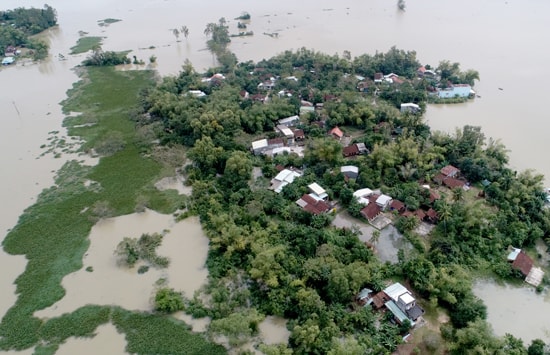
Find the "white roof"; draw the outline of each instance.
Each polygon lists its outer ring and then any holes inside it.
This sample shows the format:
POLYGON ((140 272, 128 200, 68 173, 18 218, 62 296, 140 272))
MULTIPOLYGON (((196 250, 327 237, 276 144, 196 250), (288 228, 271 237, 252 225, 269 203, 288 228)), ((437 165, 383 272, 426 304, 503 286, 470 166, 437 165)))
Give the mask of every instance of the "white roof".
POLYGON ((2 62, 2 64, 10 64, 14 62, 15 61, 13 57, 5 57, 2 62))
POLYGON ((272 156, 286 152, 290 154, 292 152, 290 147, 276 147, 271 150, 271 154, 269 154, 269 152, 267 152, 269 156, 270 155, 272 156))
POLYGON ((355 166, 342 166, 340 170, 341 170, 342 173, 346 172, 350 172, 357 173, 359 172, 359 168, 355 166))
POLYGON ((283 134, 287 137, 293 137, 294 135, 291 129, 289 129, 286 125, 282 124, 278 124, 280 125, 277 125, 277 129, 283 134))
POLYGON ((356 196, 357 201, 359 204, 367 206, 370 202, 369 199, 368 199, 364 197, 358 197, 356 196))
POLYGON ((376 203, 380 205, 385 205, 391 201, 392 199, 393 198, 387 195, 383 194, 377 198, 376 203))
POLYGON ((402 303, 406 305, 407 305, 415 301, 415 299, 407 290, 407 293, 401 294, 399 297, 402 303))
POLYGON ((196 97, 202 97, 207 95, 203 92, 204 91, 199 90, 189 90, 188 93, 196 97))
POLYGON ((373 194, 373 192, 371 189, 367 188, 363 188, 363 189, 358 190, 353 193, 353 196, 360 198, 361 197, 367 197, 373 194))
POLYGON ((419 109, 420 107, 419 105, 412 103, 402 103, 401 106, 401 108, 404 108, 409 107, 419 109))
POLYGON ((291 125, 296 122, 300 120, 299 116, 296 115, 281 119, 277 122, 281 125, 291 125))
POLYGON ((515 261, 518 255, 521 251, 521 249, 515 248, 513 248, 513 251, 509 253, 508 257, 506 258, 510 261, 515 261))
POLYGON ((275 180, 284 181, 291 183, 293 182, 295 178, 302 176, 299 172, 293 170, 285 169, 284 169, 274 178, 275 180))
POLYGON ((311 183, 313 184, 308 185, 308 187, 311 191, 319 196, 320 196, 326 193, 326 192, 320 185, 316 183, 311 183))
POLYGON ((406 293, 410 293, 411 292, 402 285, 402 284, 398 283, 394 283, 386 288, 384 291, 394 302, 397 302, 400 296, 406 293))
POLYGON ((259 140, 252 142, 252 149, 255 150, 264 148, 268 146, 268 142, 267 139, 261 139, 263 140, 259 140))

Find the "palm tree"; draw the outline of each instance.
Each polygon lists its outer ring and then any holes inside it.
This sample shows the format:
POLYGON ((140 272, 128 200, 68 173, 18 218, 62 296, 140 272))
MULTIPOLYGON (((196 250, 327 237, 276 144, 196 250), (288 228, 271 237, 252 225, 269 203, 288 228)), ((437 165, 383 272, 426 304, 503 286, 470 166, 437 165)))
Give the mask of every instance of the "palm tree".
POLYGON ((452 190, 453 196, 453 200, 456 202, 462 201, 464 198, 464 191, 461 187, 457 187, 452 190))
POLYGON ((184 26, 181 27, 180 32, 184 34, 185 38, 187 39, 189 35, 189 31, 188 27, 184 25, 184 26))
POLYGON ((374 245, 376 245, 378 242, 381 234, 379 230, 374 230, 370 239, 370 242, 374 245))
POLYGON ((178 41, 179 41, 179 37, 180 33, 178 29, 176 28, 175 27, 172 31, 175 36, 177 40, 178 41))
POLYGON ((451 206, 444 201, 443 200, 439 200, 440 202, 436 204, 435 208, 438 214, 440 220, 444 223, 445 233, 447 232, 446 224, 447 220, 451 219, 452 213, 451 206))

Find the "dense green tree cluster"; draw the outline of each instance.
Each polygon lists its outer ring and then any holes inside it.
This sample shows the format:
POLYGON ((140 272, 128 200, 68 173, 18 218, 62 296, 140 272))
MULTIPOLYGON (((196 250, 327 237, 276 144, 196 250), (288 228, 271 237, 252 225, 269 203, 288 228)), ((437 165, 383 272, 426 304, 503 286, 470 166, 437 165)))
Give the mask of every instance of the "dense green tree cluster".
POLYGON ((0 55, 3 55, 8 46, 25 46, 34 50, 34 55, 35 59, 41 59, 47 56, 48 47, 45 42, 29 38, 30 35, 36 34, 48 28, 56 25, 57 21, 57 13, 50 5, 44 5, 44 9, 30 8, 17 8, 13 10, 0 11, 0 55))
POLYGON ((544 206, 544 195, 541 176, 510 171, 505 148, 498 142, 486 139, 478 127, 467 126, 453 134, 432 133, 420 115, 400 112, 395 107, 404 100, 425 104, 426 93, 424 84, 403 86, 403 93, 378 94, 357 91, 355 74, 369 76, 377 72, 393 72, 412 79, 419 65, 415 53, 392 49, 387 53, 350 58, 326 55, 304 49, 289 51, 258 63, 240 63, 225 72, 226 79, 205 81, 187 62, 179 76, 164 78, 157 87, 142 94, 143 111, 147 114, 142 124, 162 125, 160 139, 163 144, 183 144, 190 147, 188 154, 193 163, 186 169, 193 187, 191 211, 199 215, 210 240, 208 264, 212 280, 207 291, 211 297, 206 304, 196 297, 187 305, 194 314, 212 316, 219 331, 233 337, 236 344, 242 341, 241 335, 254 335, 254 322, 246 321, 238 334, 226 333, 229 325, 258 313, 287 317, 291 331, 290 346, 299 353, 340 353, 344 345, 360 353, 365 347, 381 353, 395 350, 403 330, 382 320, 368 307, 356 307, 353 297, 364 286, 379 291, 390 277, 406 279, 421 296, 450 310, 451 324, 446 336, 451 349, 504 349, 511 346, 524 349, 517 339, 492 337, 485 328, 486 306, 472 294, 471 271, 490 265, 498 276, 509 278, 511 271, 503 256, 508 245, 519 247, 531 244, 550 230, 550 218, 544 206), (416 217, 400 219, 398 225, 417 248, 406 255, 402 252, 397 265, 381 264, 358 238, 357 231, 331 227, 332 214, 312 215, 294 204, 314 180, 326 189, 331 200, 336 200, 354 216, 359 216, 360 206, 353 198, 353 190, 364 187, 377 188, 404 202, 409 210, 433 208, 439 213, 439 220, 429 239, 422 242, 412 231, 418 222, 416 217), (261 137, 275 138, 274 126, 277 120, 297 113, 302 100, 323 104, 323 109, 303 117, 299 127, 306 131, 305 156, 286 154, 271 157, 256 157, 248 152, 250 142, 261 137), (353 160, 360 172, 357 179, 345 180, 338 167, 345 164, 340 143, 326 136, 326 130, 315 124, 319 120, 354 132, 353 141, 365 143, 370 152, 353 160), (432 180, 446 164, 454 164, 487 198, 465 199, 463 190, 450 190, 435 202, 423 184, 434 184, 432 180), (277 194, 266 189, 268 179, 276 174, 276 165, 302 167, 306 173, 277 194), (265 178, 252 179, 252 167, 260 168, 265 178), (476 328, 484 332, 484 339, 473 339, 476 328), (201 90, 207 96, 195 97, 189 90, 201 90), (259 83, 272 82, 274 87, 267 91, 259 83))

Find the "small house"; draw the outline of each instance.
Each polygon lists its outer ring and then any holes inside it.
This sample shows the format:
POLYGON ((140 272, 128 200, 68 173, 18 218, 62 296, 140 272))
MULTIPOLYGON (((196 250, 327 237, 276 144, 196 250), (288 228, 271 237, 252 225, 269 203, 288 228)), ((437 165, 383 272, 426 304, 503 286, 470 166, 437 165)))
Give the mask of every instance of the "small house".
POLYGON ((382 211, 379 206, 375 203, 369 203, 367 206, 362 209, 361 208, 360 214, 370 222, 374 221, 378 215, 380 215, 382 211))
POLYGON ((288 117, 278 120, 278 124, 280 125, 284 125, 288 127, 292 127, 297 125, 300 121, 300 117, 296 115, 288 117))
POLYGON ((452 98, 459 97, 466 98, 476 93, 472 89, 470 85, 464 84, 454 84, 447 88, 437 90, 437 94, 439 98, 452 98))
POLYGON ((367 188, 363 188, 354 192, 353 195, 357 200, 360 204, 365 205, 365 206, 369 204, 369 199, 373 192, 371 189, 367 188))
POLYGON ((390 207, 389 206, 392 200, 392 197, 389 196, 384 194, 382 194, 376 199, 375 203, 383 210, 385 210, 390 207))
POLYGON ((404 203, 398 200, 392 200, 389 205, 389 207, 390 211, 394 211, 400 214, 404 212, 406 207, 404 203))
POLYGON ((294 140, 297 141, 301 141, 305 139, 305 134, 303 130, 301 129, 295 129, 291 132, 293 132, 294 140))
POLYGON ((379 72, 374 74, 374 82, 377 83, 382 83, 384 81, 384 77, 383 73, 379 72))
POLYGON ((457 168, 451 165, 447 165, 440 170, 441 174, 442 174, 446 177, 457 177, 460 172, 461 171, 457 168))
POLYGON ((253 141, 252 144, 252 150, 254 154, 255 155, 259 155, 266 151, 268 148, 268 140, 266 139, 260 139, 262 140, 253 141))
POLYGON ((512 263, 511 267, 514 269, 519 271, 525 278, 524 280, 529 284, 535 286, 539 286, 544 276, 544 272, 540 267, 535 267, 532 259, 522 250, 517 248, 513 248, 512 252, 509 253, 508 257, 508 261, 512 263))
POLYGON ((335 127, 330 130, 329 130, 328 134, 339 140, 344 136, 344 135, 341 129, 337 126, 335 126, 335 127))
POLYGON ((412 326, 414 326, 415 322, 420 316, 424 314, 424 310, 416 304, 416 301, 411 292, 400 283, 394 283, 386 288, 383 292, 386 293, 391 300, 384 305, 393 313, 397 321, 402 324, 405 319, 409 320, 412 326))
POLYGON ((340 172, 346 177, 351 179, 355 179, 358 177, 359 169, 358 167, 349 165, 347 166, 343 166, 340 168, 340 172))
POLYGON ((316 183, 313 183, 307 186, 309 190, 317 199, 324 200, 328 199, 328 195, 325 190, 320 185, 316 183))
POLYGON ((290 138, 292 139, 294 138, 294 134, 292 130, 285 125, 284 124, 280 124, 276 126, 275 130, 280 133, 283 134, 286 138, 290 138))
POLYGON ((316 215, 330 211, 330 207, 325 201, 317 199, 311 194, 304 194, 300 199, 296 201, 296 204, 300 206, 304 210, 308 212, 316 215))
POLYGON ((403 113, 417 113, 421 111, 421 109, 419 105, 412 103, 402 103, 400 106, 400 112, 403 113))
POLYGON ((300 171, 292 169, 283 169, 271 180, 271 184, 270 189, 276 192, 276 193, 280 193, 285 186, 292 183, 297 178, 302 176, 302 173, 300 171))

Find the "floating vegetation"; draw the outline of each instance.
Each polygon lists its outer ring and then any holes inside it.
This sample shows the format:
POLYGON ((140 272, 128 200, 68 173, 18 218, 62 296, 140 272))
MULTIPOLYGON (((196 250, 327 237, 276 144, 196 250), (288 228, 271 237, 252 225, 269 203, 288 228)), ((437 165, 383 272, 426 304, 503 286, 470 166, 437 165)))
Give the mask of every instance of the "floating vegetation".
POLYGON ((115 23, 123 20, 120 19, 108 18, 102 20, 98 20, 98 25, 101 27, 105 27, 113 23, 115 23))

